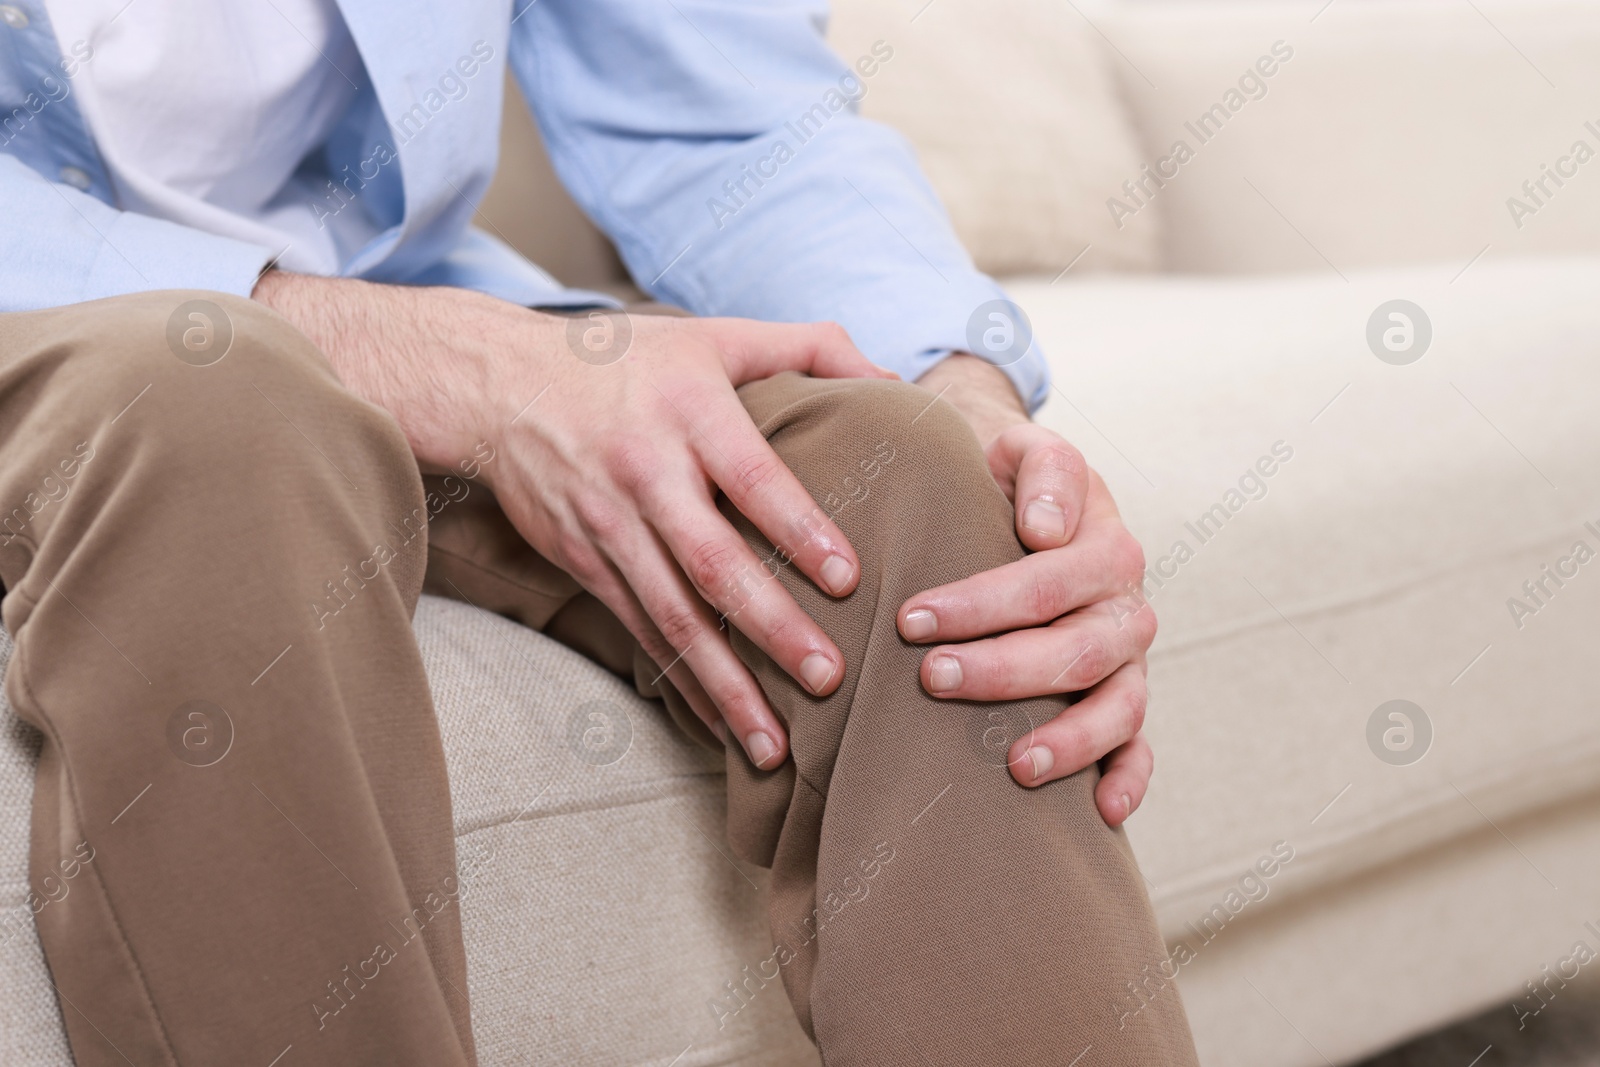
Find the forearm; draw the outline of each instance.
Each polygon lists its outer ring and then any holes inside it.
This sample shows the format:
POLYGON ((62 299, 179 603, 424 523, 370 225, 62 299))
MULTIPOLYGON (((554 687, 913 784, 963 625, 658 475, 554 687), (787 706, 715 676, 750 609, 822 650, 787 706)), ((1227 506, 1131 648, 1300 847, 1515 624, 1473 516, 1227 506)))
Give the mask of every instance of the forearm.
MULTIPOLYGON (((508 350, 527 348, 530 329, 537 338, 554 319, 475 292, 449 288, 386 285, 358 280, 269 271, 258 280, 251 297, 278 312, 319 347, 344 385, 355 394, 395 415, 425 472, 445 471, 470 452, 485 426, 494 423, 497 407, 507 401, 492 382, 508 350), (480 413, 464 421, 462 412, 480 413)), ((543 363, 534 352, 524 352, 530 373, 543 363)))

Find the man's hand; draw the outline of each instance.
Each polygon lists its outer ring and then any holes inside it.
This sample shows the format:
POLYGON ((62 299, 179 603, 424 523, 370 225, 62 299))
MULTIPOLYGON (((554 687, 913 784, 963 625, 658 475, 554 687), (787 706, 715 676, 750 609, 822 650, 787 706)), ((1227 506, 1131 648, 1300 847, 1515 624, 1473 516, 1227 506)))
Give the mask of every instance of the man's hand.
POLYGON ((1119 825, 1142 802, 1153 766, 1153 754, 1141 731, 1146 701, 1145 654, 1157 631, 1153 611, 1138 593, 1145 569, 1142 550, 1124 525, 1103 482, 1077 450, 1053 432, 1031 423, 1012 386, 998 369, 971 356, 956 355, 935 366, 918 383, 944 395, 972 424, 985 448, 993 476, 1015 505, 1017 537, 1032 553, 1018 562, 913 596, 898 611, 898 628, 908 641, 943 642, 925 655, 920 676, 927 691, 940 697, 993 701, 1082 692, 1082 699, 1014 743, 1008 757, 1013 776, 1022 785, 1039 785, 1103 759, 1104 775, 1095 792, 1099 810, 1109 825, 1119 825))
POLYGON ((483 474, 501 507, 533 547, 576 579, 617 615, 708 725, 720 733, 725 721, 756 765, 770 769, 785 758, 786 736, 758 685, 718 625, 722 613, 812 694, 830 694, 843 679, 843 654, 777 582, 760 580, 763 565, 713 503, 719 490, 822 590, 839 597, 855 589, 861 568, 851 546, 760 434, 734 393, 738 385, 793 370, 819 377, 895 377, 870 365, 837 325, 770 325, 746 320, 631 316, 632 344, 624 357, 602 366, 581 360, 567 343, 570 321, 458 289, 404 287, 267 272, 252 295, 284 315, 319 345, 348 389, 394 414, 424 469, 449 469, 487 438, 505 458, 483 474))

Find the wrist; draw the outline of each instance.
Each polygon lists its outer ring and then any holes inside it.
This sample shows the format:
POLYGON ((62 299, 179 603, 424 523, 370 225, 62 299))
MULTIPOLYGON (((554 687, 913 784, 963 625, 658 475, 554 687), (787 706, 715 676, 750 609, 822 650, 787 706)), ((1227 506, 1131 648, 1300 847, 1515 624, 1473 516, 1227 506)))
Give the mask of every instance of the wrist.
POLYGON ((1002 432, 1011 426, 1031 421, 1024 403, 1006 374, 993 364, 966 353, 955 353, 938 363, 918 379, 918 384, 943 398, 960 412, 972 427, 985 449, 1002 432))

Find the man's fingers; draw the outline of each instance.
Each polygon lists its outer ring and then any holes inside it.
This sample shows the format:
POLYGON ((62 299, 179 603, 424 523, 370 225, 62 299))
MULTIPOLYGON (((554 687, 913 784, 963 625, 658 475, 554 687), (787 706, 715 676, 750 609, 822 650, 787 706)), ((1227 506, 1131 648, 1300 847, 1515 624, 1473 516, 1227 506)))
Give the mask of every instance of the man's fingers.
POLYGON ((899 631, 912 642, 957 641, 1027 627, 1040 626, 1081 607, 1109 600, 1124 614, 1150 610, 1137 595, 1143 578, 1143 555, 1137 543, 1118 522, 1094 530, 1082 529, 1070 545, 1044 552, 1033 553, 1016 562, 923 592, 905 601, 897 615, 899 631))
POLYGON ((1029 550, 1040 551, 1059 547, 1071 540, 1081 519, 1089 483, 1088 469, 1082 454, 1058 435, 1040 425, 1028 423, 1006 429, 988 448, 990 470, 1015 507, 1017 536, 1029 550))
POLYGON ((1073 613, 1046 627, 1020 630, 990 639, 937 647, 926 653, 920 669, 923 688, 937 697, 985 701, 1011 700, 1084 690, 1106 678, 1124 664, 1143 656, 1154 636, 1154 614, 1147 610, 1120 618, 1099 608, 1073 613))
POLYGON ((702 599, 750 638, 783 669, 814 695, 825 696, 835 690, 843 676, 843 655, 812 618, 801 609, 776 577, 783 564, 777 560, 760 560, 717 509, 703 487, 668 479, 646 497, 646 518, 651 521, 702 599))
POLYGON ((807 490, 767 442, 732 392, 703 398, 700 405, 707 413, 698 421, 691 445, 707 472, 737 510, 752 521, 778 550, 774 566, 794 565, 824 591, 834 596, 843 596, 854 590, 860 574, 859 560, 844 534, 818 505, 807 490))
POLYGON ((592 569, 587 584, 590 591, 616 615, 652 660, 689 704, 694 712, 712 731, 725 739, 727 729, 720 711, 679 655, 660 633, 618 572, 608 564, 601 564, 604 573, 596 574, 592 569))
MULTIPOLYGON (((644 610, 673 651, 666 670, 685 664, 717 707, 728 726, 755 765, 768 770, 782 762, 787 748, 784 732, 758 684, 733 649, 709 607, 694 592, 663 545, 646 529, 640 526, 638 535, 613 555, 644 610)), ((666 653, 652 653, 659 663, 666 653)))
POLYGON ((1130 663, 1123 666, 1080 701, 1049 722, 1022 736, 1011 748, 1008 761, 1014 780, 1025 786, 1035 786, 1075 773, 1132 740, 1140 732, 1145 714, 1147 691, 1142 664, 1130 663))
POLYGON ((873 378, 898 379, 899 375, 873 365, 856 347, 843 327, 831 322, 788 324, 726 319, 700 319, 699 324, 708 330, 723 354, 729 377, 735 387, 787 371, 796 371, 820 378, 873 378))
POLYGON ((1097 806, 1107 824, 1114 827, 1122 824, 1141 804, 1153 773, 1154 753, 1141 731, 1133 739, 1113 750, 1103 761, 1102 777, 1095 790, 1097 806))

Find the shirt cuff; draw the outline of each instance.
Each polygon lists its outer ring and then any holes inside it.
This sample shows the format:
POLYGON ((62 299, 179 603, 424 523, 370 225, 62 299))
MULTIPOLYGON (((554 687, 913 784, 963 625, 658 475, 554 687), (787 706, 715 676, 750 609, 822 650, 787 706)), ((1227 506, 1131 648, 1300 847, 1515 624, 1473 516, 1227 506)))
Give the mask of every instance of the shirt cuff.
POLYGON ((874 362, 913 382, 952 353, 968 353, 996 365, 1007 375, 1030 414, 1042 407, 1050 391, 1050 366, 1034 335, 1028 315, 992 280, 972 270, 963 277, 950 277, 947 285, 883 286, 844 302, 838 309, 838 319, 850 332, 859 349, 874 362))
POLYGON ((133 212, 116 213, 89 268, 80 299, 90 300, 136 292, 172 289, 195 289, 228 293, 249 298, 260 274, 274 256, 266 247, 207 233, 133 212))

